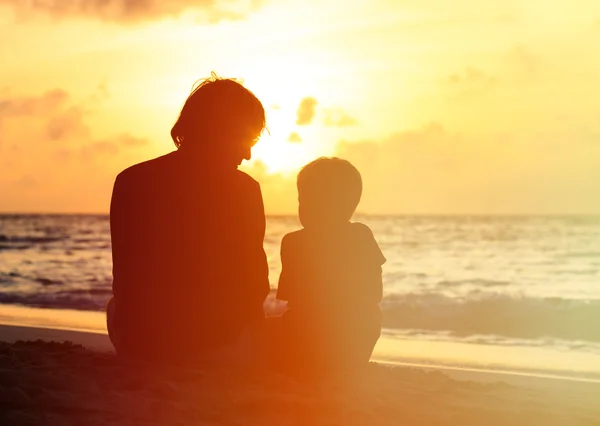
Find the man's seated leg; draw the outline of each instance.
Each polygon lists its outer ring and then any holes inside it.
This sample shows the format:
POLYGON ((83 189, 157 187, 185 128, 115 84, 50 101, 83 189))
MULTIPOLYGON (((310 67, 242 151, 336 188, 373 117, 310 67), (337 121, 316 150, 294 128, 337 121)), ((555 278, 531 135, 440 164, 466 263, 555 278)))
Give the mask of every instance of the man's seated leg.
POLYGON ((112 344, 116 351, 118 351, 119 341, 118 337, 118 333, 116 325, 116 301, 113 295, 108 302, 106 308, 106 314, 107 328, 108 334, 112 344))

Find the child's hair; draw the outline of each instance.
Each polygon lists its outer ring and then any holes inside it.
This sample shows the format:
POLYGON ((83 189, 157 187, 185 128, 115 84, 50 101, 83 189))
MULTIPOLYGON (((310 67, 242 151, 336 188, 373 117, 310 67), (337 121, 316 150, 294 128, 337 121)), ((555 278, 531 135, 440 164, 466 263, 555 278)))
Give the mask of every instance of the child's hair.
POLYGON ((308 200, 314 208, 318 208, 321 215, 326 215, 330 218, 338 220, 350 220, 358 205, 362 192, 362 181, 360 173, 349 161, 335 157, 321 157, 303 166, 297 177, 297 184, 300 200, 308 200))

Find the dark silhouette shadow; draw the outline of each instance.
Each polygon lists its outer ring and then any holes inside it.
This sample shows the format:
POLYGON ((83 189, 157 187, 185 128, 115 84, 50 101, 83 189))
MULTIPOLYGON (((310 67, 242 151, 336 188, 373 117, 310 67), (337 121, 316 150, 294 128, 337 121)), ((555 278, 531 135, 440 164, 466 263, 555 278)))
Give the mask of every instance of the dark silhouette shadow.
POLYGON ((366 365, 380 335, 381 325, 381 312, 379 306, 382 296, 382 267, 385 259, 370 229, 364 224, 350 222, 362 194, 362 181, 359 171, 347 161, 337 158, 320 158, 305 166, 300 172, 297 179, 299 206, 299 217, 304 229, 287 234, 281 242, 282 269, 277 292, 277 299, 288 301, 288 309, 277 326, 278 342, 275 351, 275 360, 280 369, 302 377, 366 365))
POLYGON ((237 81, 219 78, 214 76, 199 85, 188 98, 170 134, 178 151, 130 167, 117 176, 113 190, 110 213, 113 262, 113 297, 107 309, 110 336, 119 355, 135 359, 174 363, 193 363, 209 350, 235 341, 245 329, 264 320, 263 302, 269 291, 268 267, 263 245, 265 218, 260 185, 236 167, 251 156, 251 149, 265 127, 265 115, 262 103, 237 81))

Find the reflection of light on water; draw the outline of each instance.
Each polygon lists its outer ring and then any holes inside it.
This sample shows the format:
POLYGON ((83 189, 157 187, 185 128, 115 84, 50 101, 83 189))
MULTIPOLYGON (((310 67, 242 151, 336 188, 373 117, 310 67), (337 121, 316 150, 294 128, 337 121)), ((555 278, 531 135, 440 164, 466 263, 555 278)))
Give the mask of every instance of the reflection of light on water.
POLYGON ((567 352, 554 349, 528 346, 505 346, 419 340, 399 339, 383 334, 377 344, 373 353, 373 359, 388 362, 404 362, 431 365, 447 365, 457 367, 507 371, 534 374, 556 375, 574 377, 585 377, 600 380, 600 356, 596 354, 575 351, 567 352))
POLYGON ((106 321, 104 312, 71 310, 43 309, 9 305, 0 305, 0 324, 14 325, 82 331, 101 333, 107 333, 106 328, 106 321))

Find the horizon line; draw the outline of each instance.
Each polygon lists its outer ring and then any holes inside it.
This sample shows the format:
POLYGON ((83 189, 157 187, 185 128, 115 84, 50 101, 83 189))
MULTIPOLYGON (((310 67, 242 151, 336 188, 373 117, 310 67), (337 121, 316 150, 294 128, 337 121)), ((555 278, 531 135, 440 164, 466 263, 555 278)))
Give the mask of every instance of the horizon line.
MULTIPOLYGON (((391 217, 455 217, 459 216, 466 217, 470 216, 475 217, 491 216, 498 217, 596 217, 600 217, 600 212, 592 213, 521 213, 517 212, 513 213, 500 212, 496 213, 463 213, 459 212, 451 213, 411 213, 407 212, 389 213, 377 213, 357 212, 353 216, 391 217)), ((89 212, 31 211, 0 211, 0 216, 109 216, 110 212, 89 212)), ((297 213, 265 213, 265 217, 297 217, 297 213)))

